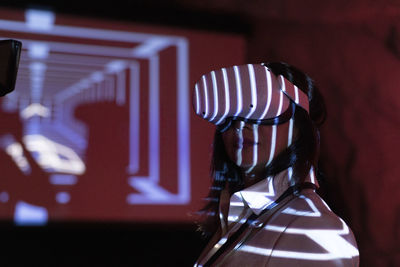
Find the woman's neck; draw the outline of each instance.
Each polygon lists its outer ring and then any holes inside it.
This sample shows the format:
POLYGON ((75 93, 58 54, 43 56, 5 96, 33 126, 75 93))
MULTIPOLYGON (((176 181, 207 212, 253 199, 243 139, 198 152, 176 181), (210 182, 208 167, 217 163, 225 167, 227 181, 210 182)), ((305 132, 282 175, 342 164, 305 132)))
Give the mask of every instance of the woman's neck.
MULTIPOLYGON (((265 169, 263 168, 255 168, 250 172, 246 172, 246 170, 242 170, 242 176, 244 179, 244 187, 246 188, 251 186, 261 181, 262 180, 267 178, 265 175, 265 169)), ((274 191, 278 192, 282 191, 283 192, 284 191, 290 186, 289 181, 288 174, 287 170, 281 172, 273 177, 273 181, 274 191)))

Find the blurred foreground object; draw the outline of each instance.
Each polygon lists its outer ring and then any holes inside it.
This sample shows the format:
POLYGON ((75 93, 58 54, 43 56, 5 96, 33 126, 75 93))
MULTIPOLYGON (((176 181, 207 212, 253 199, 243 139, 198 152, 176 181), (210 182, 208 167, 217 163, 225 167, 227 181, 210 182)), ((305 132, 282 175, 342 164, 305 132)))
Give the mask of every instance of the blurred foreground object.
POLYGON ((0 96, 3 96, 13 91, 15 87, 15 85, 18 68, 20 56, 21 51, 22 43, 16 40, 8 39, 10 40, 1 40, 0 43, 0 96))

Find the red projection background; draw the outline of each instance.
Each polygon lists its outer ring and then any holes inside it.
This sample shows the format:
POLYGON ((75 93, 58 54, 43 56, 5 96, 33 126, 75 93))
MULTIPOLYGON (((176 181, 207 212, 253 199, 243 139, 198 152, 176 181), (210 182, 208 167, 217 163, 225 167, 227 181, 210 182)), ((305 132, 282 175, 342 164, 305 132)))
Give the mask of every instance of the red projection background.
POLYGON ((49 11, 27 10, 23 13, 3 9, 0 13, 0 37, 20 40, 23 44, 19 71, 15 91, 2 99, 0 104, 0 160, 2 175, 0 182, 0 216, 2 220, 13 220, 17 224, 44 224, 48 222, 91 221, 150 221, 167 222, 190 221, 188 214, 199 209, 208 190, 210 157, 211 147, 213 128, 193 115, 191 101, 192 87, 201 74, 223 66, 244 63, 244 40, 240 36, 157 27, 141 26, 62 16, 49 11))

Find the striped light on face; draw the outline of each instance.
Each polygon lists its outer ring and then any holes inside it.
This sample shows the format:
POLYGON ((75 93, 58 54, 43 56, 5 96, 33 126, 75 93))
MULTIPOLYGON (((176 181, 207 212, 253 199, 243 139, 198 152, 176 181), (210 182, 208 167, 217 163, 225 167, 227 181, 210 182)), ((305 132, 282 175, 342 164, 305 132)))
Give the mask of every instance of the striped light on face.
POLYGON ((242 162, 242 158, 243 140, 243 134, 242 130, 244 126, 245 123, 242 121, 241 120, 239 124, 238 135, 239 142, 240 144, 236 152, 236 164, 237 166, 241 166, 242 162))
MULTIPOLYGON (((276 145, 277 133, 277 125, 273 125, 272 128, 271 143, 270 148, 270 152, 268 161, 266 165, 266 166, 270 164, 274 158, 276 145)), ((276 114, 279 114, 280 114, 282 110, 283 98, 283 94, 282 90, 279 94, 279 102, 278 109, 276 114)), ((275 115, 277 116, 279 115, 275 115)))
POLYGON ((258 136, 258 125, 254 124, 252 126, 253 138, 254 142, 253 149, 253 158, 251 166, 246 170, 246 173, 250 173, 254 168, 257 164, 258 158, 258 141, 259 143, 258 136))
MULTIPOLYGON (((266 67, 260 64, 248 64, 219 69, 203 75, 195 87, 193 102, 196 114, 216 125, 224 124, 227 119, 233 118, 255 120, 262 120, 275 118, 283 114, 289 107, 291 100, 308 111, 308 96, 281 75, 277 76, 266 67)), ((278 153, 293 143, 293 132, 294 122, 291 118, 286 124, 267 126, 269 130, 265 131, 263 126, 251 125, 252 137, 247 137, 257 143, 260 139, 262 146, 249 144, 243 147, 243 139, 247 139, 243 135, 244 122, 240 122, 239 132, 235 133, 242 144, 237 146, 231 153, 231 158, 238 166, 245 167, 249 173, 259 164, 269 165, 278 153)))
POLYGON ((247 173, 251 173, 258 166, 266 166, 271 163, 276 154, 278 154, 286 148, 287 144, 289 128, 289 123, 285 123, 279 126, 275 125, 271 126, 267 125, 247 124, 242 121, 237 121, 231 124, 233 125, 228 130, 222 133, 226 150, 231 160, 232 160, 247 173))

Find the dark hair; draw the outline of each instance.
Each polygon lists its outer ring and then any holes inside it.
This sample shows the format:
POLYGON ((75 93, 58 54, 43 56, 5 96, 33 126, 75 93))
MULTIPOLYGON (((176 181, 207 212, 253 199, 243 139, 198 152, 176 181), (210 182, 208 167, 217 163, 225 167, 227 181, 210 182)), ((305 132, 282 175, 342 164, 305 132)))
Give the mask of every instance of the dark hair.
MULTIPOLYGON (((298 69, 286 63, 280 62, 262 64, 267 67, 276 75, 282 75, 291 82, 308 95, 309 101, 310 114, 302 108, 296 105, 294 112, 294 125, 298 131, 292 144, 274 158, 270 164, 265 168, 264 177, 275 175, 291 166, 293 170, 292 178, 296 184, 304 181, 312 166, 316 171, 319 152, 319 132, 318 128, 324 121, 326 117, 326 108, 322 96, 319 92, 312 79, 307 75, 298 69)), ((213 152, 210 171, 213 178, 213 184, 207 198, 208 202, 200 212, 202 219, 199 229, 202 233, 204 237, 210 237, 216 230, 218 226, 219 216, 218 215, 221 192, 226 186, 231 194, 244 188, 244 183, 241 171, 237 165, 230 160, 226 152, 222 138, 222 134, 217 130, 214 135, 213 152)))

